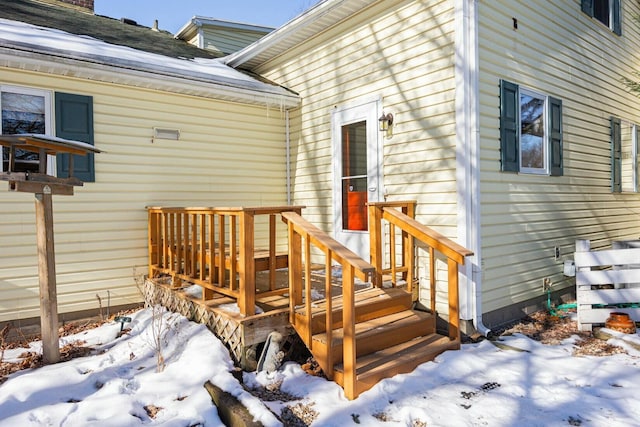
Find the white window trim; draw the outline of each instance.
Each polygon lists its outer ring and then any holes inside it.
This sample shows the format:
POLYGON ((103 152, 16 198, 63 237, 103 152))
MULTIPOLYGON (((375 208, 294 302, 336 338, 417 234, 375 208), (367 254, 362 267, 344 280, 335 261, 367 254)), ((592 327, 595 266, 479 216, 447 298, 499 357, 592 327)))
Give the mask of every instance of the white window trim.
POLYGON ((632 171, 631 175, 633 183, 633 190, 624 190, 625 187, 621 181, 621 188, 620 193, 637 193, 639 190, 639 185, 638 181, 639 177, 638 173, 638 169, 640 166, 638 156, 639 152, 638 147, 638 138, 637 132, 638 126, 636 123, 625 120, 621 120, 621 126, 629 126, 631 129, 630 133, 631 139, 631 145, 632 171))
POLYGON ((544 175, 550 175, 549 162, 549 152, 550 148, 549 137, 548 96, 539 92, 519 86, 519 96, 526 95, 545 100, 544 101, 543 113, 544 129, 544 138, 543 136, 544 151, 543 160, 544 168, 534 168, 524 167, 522 164, 522 157, 523 153, 522 146, 521 119, 522 117, 520 99, 518 99, 518 132, 520 132, 519 137, 519 173, 525 174, 544 175))
POLYGON ((638 192, 638 151, 637 128, 637 124, 629 122, 628 124, 631 126, 631 155, 633 160, 632 165, 633 192, 638 192))
MULTIPOLYGON (((24 87, 20 86, 4 85, 0 85, 0 93, 5 92, 17 93, 26 95, 41 96, 44 98, 45 116, 45 134, 53 137, 53 99, 52 92, 47 90, 24 87)), ((47 166, 48 174, 55 176, 56 172, 56 167, 55 156, 49 155, 47 157, 47 166)), ((0 172, 5 172, 3 168, 3 162, 0 160, 0 172)), ((0 98, 0 112, 2 111, 1 96, 0 98)))

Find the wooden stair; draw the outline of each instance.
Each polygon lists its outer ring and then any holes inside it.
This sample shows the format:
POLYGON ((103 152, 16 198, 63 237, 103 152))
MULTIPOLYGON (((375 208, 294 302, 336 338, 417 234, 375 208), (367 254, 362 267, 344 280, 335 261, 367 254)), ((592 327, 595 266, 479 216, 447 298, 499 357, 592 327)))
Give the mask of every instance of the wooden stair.
MULTIPOLYGON (((356 396, 374 386, 383 379, 392 377, 396 375, 413 371, 418 365, 433 360, 440 354, 448 350, 456 350, 460 348, 460 342, 436 333, 432 333, 412 340, 395 345, 357 359, 356 366, 356 396)), ((343 387, 345 380, 344 366, 340 364, 335 367, 333 380, 343 387)))
MULTIPOLYGON (((361 322, 379 317, 388 314, 392 314, 410 308, 412 304, 411 295, 403 289, 395 288, 384 289, 376 288, 368 288, 355 292, 356 300, 355 304, 356 322, 361 322)), ((326 321, 327 300, 320 300, 312 303, 312 315, 311 320, 312 328, 312 334, 317 334, 325 331, 326 321)), ((335 328, 342 328, 343 302, 343 296, 337 296, 332 299, 332 320, 335 328)), ((296 323, 299 333, 307 333, 308 325, 309 321, 303 308, 296 309, 296 323)))
MULTIPOLYGON (((459 348, 460 342, 438 334, 435 330, 435 316, 428 312, 413 310, 411 293, 399 288, 382 289, 373 287, 355 293, 356 389, 356 395, 366 391, 382 379, 401 373, 410 372, 420 364, 433 359, 439 354, 446 350, 459 348)), ((319 365, 328 377, 344 387, 345 375, 342 359, 343 352, 342 297, 337 297, 331 300, 333 325, 330 343, 326 329, 326 316, 327 300, 319 301, 313 304, 310 320, 304 308, 298 308, 295 312, 295 326, 297 331, 303 338, 311 336, 311 340, 307 345, 319 365), (311 335, 309 330, 311 324, 311 335)))
MULTIPOLYGON (((287 223, 289 242, 289 320, 328 378, 342 386, 348 399, 354 399, 379 381, 397 374, 409 372, 422 363, 432 360, 444 351, 460 348, 459 307, 459 268, 472 252, 415 220, 415 201, 410 201, 368 203, 371 263, 364 260, 295 212, 282 212, 282 218, 287 223), (312 271, 310 265, 315 264, 324 265, 324 272, 330 272, 338 265, 341 270, 340 278, 341 296, 319 301, 311 301, 312 289, 319 284, 311 281, 312 271), (437 278, 441 273, 436 268, 436 259, 442 255, 446 259, 446 299, 448 323, 447 335, 441 335, 436 332, 437 278), (429 280, 417 287, 419 270, 416 264, 418 245, 421 257, 428 261, 427 267, 429 280), (413 302, 422 294, 428 298, 430 312, 413 310, 413 302), (355 284, 356 278, 372 284, 372 288, 358 291, 355 284), (393 288, 385 288, 385 277, 389 277, 393 288)), ((326 273, 324 283, 324 295, 332 295, 336 280, 326 273)))

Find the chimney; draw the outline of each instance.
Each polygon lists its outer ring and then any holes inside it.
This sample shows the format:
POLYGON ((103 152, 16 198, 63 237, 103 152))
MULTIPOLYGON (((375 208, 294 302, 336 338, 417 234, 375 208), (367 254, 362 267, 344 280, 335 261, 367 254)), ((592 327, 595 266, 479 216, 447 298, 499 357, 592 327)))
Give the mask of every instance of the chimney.
POLYGON ((65 7, 67 7, 94 14, 94 0, 43 0, 44 2, 53 4, 65 7))

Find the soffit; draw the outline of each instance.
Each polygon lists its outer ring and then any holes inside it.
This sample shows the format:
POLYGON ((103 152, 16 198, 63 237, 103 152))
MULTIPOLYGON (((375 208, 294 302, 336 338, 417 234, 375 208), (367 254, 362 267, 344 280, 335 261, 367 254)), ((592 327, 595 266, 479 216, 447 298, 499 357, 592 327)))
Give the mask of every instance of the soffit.
POLYGON ((225 58, 225 62, 232 67, 239 67, 250 70, 254 70, 264 63, 304 42, 380 0, 325 0, 310 9, 254 43, 241 50, 225 58))

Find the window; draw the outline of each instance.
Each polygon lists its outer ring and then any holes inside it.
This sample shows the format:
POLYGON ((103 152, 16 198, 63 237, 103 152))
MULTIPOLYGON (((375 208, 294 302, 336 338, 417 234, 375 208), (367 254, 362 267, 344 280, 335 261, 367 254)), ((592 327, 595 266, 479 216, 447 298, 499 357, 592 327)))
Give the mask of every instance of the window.
POLYGON ((612 176, 612 190, 615 192, 639 192, 638 177, 638 145, 640 142, 640 138, 638 126, 633 123, 622 121, 618 118, 612 116, 611 121, 611 136, 612 158, 611 164, 612 176))
MULTIPOLYGON (((52 95, 49 91, 9 86, 0 86, 1 134, 16 134, 25 133, 53 135, 52 95)), ((92 97, 79 95, 56 92, 54 100, 55 108, 55 136, 62 138, 84 142, 93 145, 94 141, 93 132, 93 118, 92 97)), ((74 160, 74 176, 85 182, 95 182, 94 161, 94 153, 85 156, 75 155, 74 160)), ((38 172, 39 154, 17 149, 14 170, 22 172, 38 172)), ((55 170, 58 177, 69 177, 69 154, 61 154, 55 157, 49 156, 47 168, 49 175, 55 170)), ((2 147, 2 162, 0 166, 0 172, 8 170, 9 158, 9 149, 2 147)))
POLYGON ((501 150, 501 170, 507 172, 515 172, 559 176, 563 174, 562 143, 562 101, 521 87, 516 84, 501 80, 500 89, 500 128, 501 150))
POLYGON ((614 32, 615 34, 620 35, 621 33, 621 0, 581 0, 581 7, 582 11, 592 18, 594 18, 599 21, 614 32))
POLYGON ((367 197, 368 192, 367 177, 367 135, 366 120, 342 126, 342 207, 342 218, 343 230, 360 231, 368 231, 368 224, 367 197))
MULTIPOLYGON (((3 134, 15 134, 26 133, 51 135, 52 124, 51 109, 51 96, 49 92, 45 91, 7 86, 0 86, 1 132, 3 134)), ((38 172, 39 154, 27 151, 16 149, 15 172, 38 172)), ((2 163, 0 171, 7 171, 9 163, 9 151, 8 147, 2 147, 2 163)), ((48 171, 53 172, 53 158, 49 158, 48 171)))

